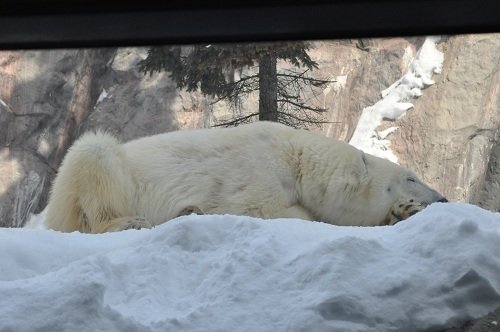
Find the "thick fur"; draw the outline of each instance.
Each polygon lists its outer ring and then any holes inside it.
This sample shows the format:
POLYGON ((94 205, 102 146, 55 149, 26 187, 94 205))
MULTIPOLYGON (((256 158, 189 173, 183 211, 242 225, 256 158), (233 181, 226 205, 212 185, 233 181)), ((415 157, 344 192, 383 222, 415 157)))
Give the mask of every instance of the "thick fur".
POLYGON ((75 231, 95 233, 154 226, 186 213, 231 214, 270 218, 290 217, 321 221, 338 225, 370 226, 392 224, 433 202, 444 201, 444 197, 421 182, 411 171, 386 160, 366 154, 347 144, 309 131, 292 129, 276 123, 260 122, 229 129, 204 129, 180 131, 142 138, 122 144, 106 133, 90 133, 83 136, 71 147, 62 164, 53 186, 48 208, 47 223, 50 228, 66 232, 75 231))

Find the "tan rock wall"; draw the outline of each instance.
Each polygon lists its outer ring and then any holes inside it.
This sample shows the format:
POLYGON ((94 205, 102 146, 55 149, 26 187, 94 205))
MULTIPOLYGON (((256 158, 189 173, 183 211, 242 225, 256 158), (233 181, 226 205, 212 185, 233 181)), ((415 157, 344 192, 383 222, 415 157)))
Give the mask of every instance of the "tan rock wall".
POLYGON ((500 197, 498 189, 498 178, 494 179, 498 171, 498 152, 500 125, 499 81, 500 41, 500 34, 493 35, 477 35, 455 36, 440 44, 445 56, 442 74, 433 76, 436 84, 424 90, 421 97, 412 101, 416 107, 395 124, 401 127, 391 138, 393 148, 402 163, 415 170, 425 179, 452 200, 476 203, 493 210, 500 209, 500 197), (490 199, 484 196, 489 192, 490 199))

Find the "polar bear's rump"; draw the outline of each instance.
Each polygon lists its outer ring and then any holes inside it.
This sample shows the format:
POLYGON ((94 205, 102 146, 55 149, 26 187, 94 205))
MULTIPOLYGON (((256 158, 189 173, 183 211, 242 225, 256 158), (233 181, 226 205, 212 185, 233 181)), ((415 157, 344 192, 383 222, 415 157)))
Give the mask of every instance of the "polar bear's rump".
POLYGON ((131 208, 131 203, 134 199, 134 192, 136 188, 123 152, 122 147, 114 137, 103 133, 89 133, 80 138, 69 150, 60 168, 52 189, 47 219, 51 228, 67 232, 75 231, 90 232, 102 232, 112 229, 116 223, 124 224, 128 223, 128 227, 119 226, 118 229, 139 227, 129 220, 136 220, 135 214, 131 208))

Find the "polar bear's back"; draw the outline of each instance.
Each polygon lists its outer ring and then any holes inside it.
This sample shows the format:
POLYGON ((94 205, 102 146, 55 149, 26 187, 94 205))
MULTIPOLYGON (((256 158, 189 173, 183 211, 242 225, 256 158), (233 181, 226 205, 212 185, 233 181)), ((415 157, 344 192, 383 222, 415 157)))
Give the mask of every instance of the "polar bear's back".
POLYGON ((162 134, 139 138, 124 144, 125 148, 131 150, 146 145, 161 148, 183 146, 204 147, 208 149, 220 146, 231 146, 235 148, 247 145, 254 145, 260 141, 264 141, 264 143, 269 143, 275 140, 280 140, 291 136, 295 130, 282 124, 271 122, 262 121, 248 125, 242 125, 238 127, 229 128, 192 129, 175 131, 162 134))
POLYGON ((291 155, 290 136, 294 134, 295 130, 279 124, 262 122, 248 126, 244 125, 236 128, 220 128, 178 131, 134 140, 123 145, 126 156, 137 180, 143 186, 142 193, 138 198, 138 207, 147 207, 148 211, 141 211, 146 217, 156 223, 172 217, 185 206, 194 205, 209 213, 241 213, 242 209, 258 205, 251 202, 257 191, 260 200, 266 195, 270 199, 293 200, 294 191, 293 170, 286 158, 291 155), (171 211, 171 216, 157 215, 157 211, 171 211), (221 199, 225 200, 224 208, 219 210, 221 199), (284 192, 289 192, 290 197, 282 197, 284 192), (153 203, 144 204, 145 199, 153 203), (249 192, 254 193, 247 197, 249 192))
POLYGON ((210 170, 212 175, 220 171, 224 172, 230 171, 223 166, 226 162, 231 164, 231 168, 239 168, 240 173, 244 165, 260 167, 270 166, 276 163, 286 155, 290 153, 290 137, 294 134, 295 130, 279 124, 263 122, 247 126, 245 125, 234 128, 222 128, 183 130, 137 139, 124 144, 124 149, 133 162, 137 162, 142 166, 144 160, 148 160, 151 168, 159 167, 164 176, 164 167, 192 167, 192 171, 210 170))

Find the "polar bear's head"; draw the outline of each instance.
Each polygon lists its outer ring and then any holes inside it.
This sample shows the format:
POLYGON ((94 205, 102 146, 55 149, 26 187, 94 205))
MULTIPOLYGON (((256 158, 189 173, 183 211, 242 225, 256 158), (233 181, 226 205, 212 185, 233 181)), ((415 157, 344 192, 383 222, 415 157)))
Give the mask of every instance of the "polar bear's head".
POLYGON ((421 181, 415 173, 406 168, 384 159, 365 154, 361 154, 366 170, 366 177, 368 184, 369 197, 374 197, 380 210, 378 214, 379 225, 393 224, 407 218, 421 210, 431 203, 438 202, 447 202, 447 199, 439 193, 421 181))

